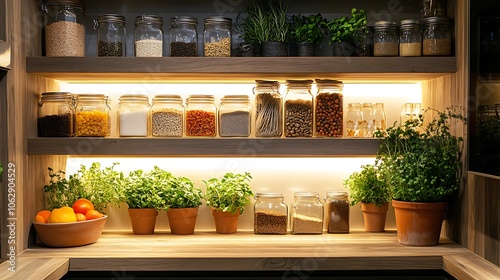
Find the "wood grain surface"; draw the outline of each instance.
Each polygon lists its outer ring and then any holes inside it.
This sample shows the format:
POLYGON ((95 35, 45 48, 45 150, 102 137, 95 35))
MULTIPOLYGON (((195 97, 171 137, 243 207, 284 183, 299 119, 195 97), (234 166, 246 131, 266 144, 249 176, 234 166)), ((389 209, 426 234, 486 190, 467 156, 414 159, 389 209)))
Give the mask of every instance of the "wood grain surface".
POLYGON ((7 261, 0 264, 0 279, 5 280, 56 280, 60 279, 68 272, 69 266, 69 260, 66 258, 27 258, 21 257, 16 259, 16 266, 15 271, 9 270, 9 262, 7 261))

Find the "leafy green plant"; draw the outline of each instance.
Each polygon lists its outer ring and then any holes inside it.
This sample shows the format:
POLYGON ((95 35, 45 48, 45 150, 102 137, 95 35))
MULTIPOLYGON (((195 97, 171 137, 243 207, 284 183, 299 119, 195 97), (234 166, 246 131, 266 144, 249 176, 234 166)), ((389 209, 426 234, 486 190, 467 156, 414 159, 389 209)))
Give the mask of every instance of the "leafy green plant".
POLYGON ((168 204, 166 194, 168 190, 170 182, 173 178, 172 174, 154 165, 154 169, 149 172, 145 172, 142 170, 137 170, 130 172, 123 186, 123 194, 124 200, 130 208, 153 208, 157 210, 164 210, 168 209, 168 204))
POLYGON ((302 15, 293 15, 291 19, 290 30, 290 40, 295 43, 299 43, 304 42, 311 43, 317 45, 324 39, 325 34, 324 27, 327 22, 327 20, 319 14, 306 16, 302 15))
POLYGON ((188 208, 197 207, 202 205, 203 194, 201 189, 195 187, 192 181, 185 177, 174 177, 170 182, 169 186, 165 193, 165 194, 169 208, 188 208))
POLYGON ((246 172, 243 174, 226 173, 221 180, 214 178, 204 182, 206 186, 206 191, 205 198, 208 206, 210 206, 215 209, 223 212, 238 213, 236 212, 243 213, 245 206, 250 203, 249 197, 253 196, 253 193, 249 185, 249 182, 252 177, 249 173, 246 172))
POLYGON ((325 24, 329 31, 332 37, 331 36, 330 44, 337 42, 347 42, 354 43, 354 37, 357 31, 365 27, 367 23, 366 11, 362 9, 351 8, 351 18, 345 16, 331 20, 325 24))
POLYGON ((268 29, 270 25, 269 20, 267 13, 262 10, 260 6, 256 5, 251 9, 247 9, 248 15, 242 25, 243 36, 242 37, 245 42, 255 44, 260 44, 266 40, 269 36, 270 29, 268 29))
POLYGON ((287 16, 287 7, 284 7, 281 0, 273 0, 269 1, 265 1, 266 5, 262 6, 254 3, 253 7, 247 10, 248 15, 243 24, 242 28, 244 33, 242 37, 248 43, 252 43, 259 44, 263 42, 286 42, 288 38, 289 28, 289 22, 287 16))
POLYGON ((381 205, 390 201, 392 197, 390 187, 383 178, 383 175, 380 170, 382 167, 377 164, 372 165, 368 163, 367 165, 363 165, 361 171, 352 173, 348 179, 344 180, 344 184, 350 191, 350 200, 351 206, 361 202, 366 203, 371 203, 377 205, 381 205))
POLYGON ((287 18, 287 7, 284 7, 281 0, 275 1, 269 1, 269 6, 268 15, 270 24, 269 29, 270 33, 269 34, 268 42, 286 42, 288 38, 289 28, 289 22, 287 18))

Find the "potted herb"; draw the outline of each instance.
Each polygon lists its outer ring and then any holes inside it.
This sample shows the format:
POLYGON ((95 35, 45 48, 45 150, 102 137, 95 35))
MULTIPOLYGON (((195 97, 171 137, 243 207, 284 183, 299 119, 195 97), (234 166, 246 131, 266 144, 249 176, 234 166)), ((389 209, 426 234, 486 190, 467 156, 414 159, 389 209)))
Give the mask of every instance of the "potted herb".
POLYGON ((168 209, 167 214, 172 234, 193 234, 194 232, 199 207, 202 203, 203 194, 201 189, 195 187, 193 183, 190 179, 183 177, 173 177, 170 181, 169 186, 164 195, 167 199, 168 209))
POLYGON ((338 18, 332 20, 326 23, 326 27, 327 27, 330 33, 331 37, 330 44, 333 45, 333 56, 349 56, 356 55, 356 48, 354 42, 356 33, 366 27, 367 22, 366 11, 362 9, 351 8, 351 18, 345 16, 338 18))
POLYGON ((325 36, 324 31, 324 27, 327 22, 327 20, 319 14, 306 16, 302 15, 293 15, 291 19, 290 30, 290 40, 297 44, 297 52, 298 56, 314 56, 316 47, 318 45, 321 43, 325 36))
POLYGON ((254 7, 247 9, 248 16, 245 19, 243 23, 239 25, 243 33, 242 38, 245 41, 240 46, 239 52, 240 56, 261 56, 261 47, 262 43, 267 39, 269 31, 267 28, 269 28, 269 19, 267 13, 263 11, 260 6, 256 5, 254 7))

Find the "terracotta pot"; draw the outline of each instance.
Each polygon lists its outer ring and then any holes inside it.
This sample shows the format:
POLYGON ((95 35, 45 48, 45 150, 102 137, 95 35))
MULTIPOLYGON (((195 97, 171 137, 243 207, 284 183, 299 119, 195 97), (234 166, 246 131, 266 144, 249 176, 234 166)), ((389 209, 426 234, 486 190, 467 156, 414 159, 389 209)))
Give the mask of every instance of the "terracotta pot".
POLYGON ((406 202, 393 200, 392 202, 395 212, 395 216, 398 239, 399 243, 406 245, 417 246, 430 246, 438 244, 439 241, 442 223, 447 205, 445 202, 429 203, 406 202))
POLYGON ((215 225, 216 231, 217 233, 226 234, 236 233, 237 231, 239 212, 233 214, 229 212, 224 212, 212 209, 212 214, 214 218, 215 225))
POLYGON ((167 212, 169 222, 172 235, 173 234, 186 235, 194 233, 195 226, 198 213, 198 207, 191 208, 170 208, 167 212))
POLYGON ((363 212, 364 222, 366 232, 384 232, 385 228, 386 217, 388 209, 388 203, 381 205, 377 205, 369 203, 361 203, 361 208, 363 212))
POLYGON ((154 232, 156 220, 158 213, 157 209, 145 208, 146 209, 129 208, 128 210, 130 219, 132 224, 132 229, 134 234, 139 235, 153 234, 154 232))

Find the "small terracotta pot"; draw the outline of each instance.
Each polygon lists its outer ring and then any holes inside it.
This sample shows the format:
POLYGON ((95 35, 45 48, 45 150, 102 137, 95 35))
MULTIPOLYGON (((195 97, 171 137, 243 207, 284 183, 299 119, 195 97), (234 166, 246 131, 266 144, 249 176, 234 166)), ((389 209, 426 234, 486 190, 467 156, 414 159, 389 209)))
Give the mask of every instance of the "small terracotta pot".
POLYGON ((131 220, 133 233, 137 235, 141 235, 154 234, 155 225, 158 212, 156 209, 148 208, 142 209, 132 208, 128 209, 130 220, 131 220))
POLYGON ((196 221, 198 213, 198 207, 194 207, 192 208, 170 208, 167 212, 169 222, 171 231, 172 234, 187 235, 194 233, 196 221))
POLYGON ((361 203, 361 208, 363 212, 364 222, 366 232, 384 232, 385 228, 386 217, 388 209, 388 203, 381 205, 377 205, 369 203, 361 203))
POLYGON ((215 224, 216 232, 222 234, 229 234, 236 233, 237 231, 238 219, 240 214, 241 213, 237 212, 233 214, 229 212, 224 212, 212 209, 212 216, 213 214, 215 224))

